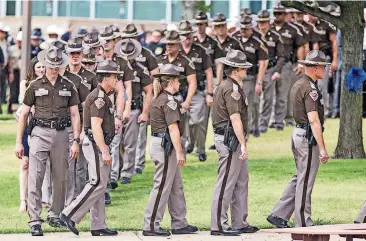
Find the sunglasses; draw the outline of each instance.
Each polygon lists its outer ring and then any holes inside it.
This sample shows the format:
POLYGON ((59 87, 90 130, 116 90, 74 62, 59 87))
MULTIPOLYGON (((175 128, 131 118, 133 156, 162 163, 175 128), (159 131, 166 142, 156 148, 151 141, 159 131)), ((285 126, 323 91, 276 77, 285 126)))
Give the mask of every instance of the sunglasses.
POLYGON ((169 46, 173 46, 177 44, 178 43, 168 43, 165 45, 169 46))
POLYGON ((82 62, 82 64, 89 66, 95 65, 97 63, 89 62, 82 62))
POLYGON ((278 12, 274 12, 273 15, 275 16, 279 16, 283 14, 286 14, 284 13, 278 12))
POLYGON ((205 25, 205 23, 196 23, 197 26, 201 26, 205 25))

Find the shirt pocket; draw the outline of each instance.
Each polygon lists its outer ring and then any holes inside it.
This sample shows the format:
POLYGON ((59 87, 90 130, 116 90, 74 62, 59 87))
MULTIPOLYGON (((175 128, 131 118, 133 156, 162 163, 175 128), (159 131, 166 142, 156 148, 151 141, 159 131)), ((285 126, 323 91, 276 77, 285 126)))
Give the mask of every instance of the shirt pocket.
POLYGON ((57 94, 56 95, 58 98, 57 103, 56 101, 57 106, 62 108, 66 108, 68 107, 68 103, 69 99, 71 96, 71 91, 67 90, 59 90, 57 94))
POLYGON ((41 89, 35 90, 35 99, 36 97, 35 105, 45 107, 47 105, 49 98, 49 91, 45 89, 39 88, 41 89))

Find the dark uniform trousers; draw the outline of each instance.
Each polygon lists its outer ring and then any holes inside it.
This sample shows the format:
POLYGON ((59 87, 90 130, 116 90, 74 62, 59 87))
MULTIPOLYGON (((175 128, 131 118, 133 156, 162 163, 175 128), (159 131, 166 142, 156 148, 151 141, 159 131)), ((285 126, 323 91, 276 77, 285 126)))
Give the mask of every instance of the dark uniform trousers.
POLYGON ((271 67, 266 70, 264 79, 263 84, 263 90, 261 105, 262 108, 260 120, 260 129, 263 130, 267 130, 271 116, 273 111, 273 107, 276 82, 272 80, 272 75, 274 74, 275 68, 276 67, 271 67))
POLYGON ((295 227, 301 227, 310 226, 313 224, 311 218, 311 195, 319 165, 319 146, 313 146, 309 149, 308 140, 306 136, 306 130, 299 128, 295 128, 292 133, 292 149, 296 163, 296 172, 284 192, 281 198, 272 211, 272 214, 285 220, 288 221, 294 212, 295 227))
POLYGON ((256 78, 255 76, 251 75, 247 75, 244 80, 243 85, 243 89, 248 101, 248 124, 249 130, 258 130, 259 128, 259 103, 260 97, 255 94, 256 78))
POLYGON ((68 138, 68 134, 66 130, 58 131, 52 129, 36 126, 33 130, 30 139, 29 171, 30 170, 28 178, 28 196, 27 200, 28 204, 28 212, 30 219, 29 223, 31 227, 36 224, 41 224, 43 220, 40 215, 42 210, 42 184, 44 179, 46 168, 46 164, 49 157, 52 179, 52 189, 51 206, 47 215, 51 218, 58 218, 61 212, 64 207, 67 184, 68 164, 69 149, 68 138))
POLYGON ((82 148, 88 163, 89 182, 87 183, 82 191, 71 204, 64 209, 62 213, 69 217, 74 223, 79 223, 90 210, 91 230, 106 229, 105 218, 105 210, 104 195, 109 176, 110 169, 110 165, 105 165, 101 154, 95 142, 90 141, 88 137, 84 137, 82 148))
POLYGON ((189 139, 190 145, 195 146, 193 145, 197 144, 197 150, 199 154, 205 153, 205 144, 207 127, 206 126, 206 115, 208 107, 207 108, 204 92, 197 90, 195 95, 193 96, 189 110, 189 131, 190 135, 189 139))
POLYGON ((126 123, 125 128, 125 130, 122 137, 122 143, 124 151, 123 160, 123 165, 121 173, 121 177, 126 177, 131 178, 133 174, 134 171, 136 154, 137 142, 139 131, 139 127, 138 118, 141 113, 141 109, 134 109, 136 110, 131 110, 131 115, 130 120, 126 123))
POLYGON ((226 230, 229 228, 227 212, 230 206, 231 214, 231 223, 233 229, 240 229, 248 226, 246 219, 248 215, 248 183, 249 179, 248 172, 248 160, 239 160, 239 157, 241 152, 239 144, 235 152, 230 153, 228 149, 224 144, 224 136, 216 134, 214 136, 215 144, 219 157, 219 164, 217 182, 215 186, 212 204, 211 217, 211 230, 217 231, 226 230))
POLYGON ((182 177, 180 168, 177 162, 175 149, 173 150, 170 156, 166 157, 164 153, 164 150, 161 146, 162 139, 158 137, 151 137, 150 155, 155 165, 154 182, 154 186, 149 198, 144 218, 144 230, 156 230, 160 228, 160 222, 162 222, 167 203, 168 205, 168 209, 171 216, 171 229, 178 229, 186 227, 188 223, 186 219, 186 204, 183 189, 182 177))

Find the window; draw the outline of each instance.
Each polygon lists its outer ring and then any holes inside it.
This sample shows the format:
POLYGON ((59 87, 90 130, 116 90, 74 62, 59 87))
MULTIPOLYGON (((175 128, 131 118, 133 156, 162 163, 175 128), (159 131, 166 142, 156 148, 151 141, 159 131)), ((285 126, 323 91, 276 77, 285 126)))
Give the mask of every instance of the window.
POLYGON ((90 15, 90 1, 88 0, 63 0, 59 0, 58 5, 58 16, 64 16, 69 17, 67 16, 80 17, 89 17, 90 15))
POLYGON ((32 1, 32 16, 52 16, 52 8, 53 4, 51 0, 40 0, 38 1, 32 1))
POLYGON ((15 16, 16 10, 16 1, 14 0, 15 1, 11 0, 8 0, 6 4, 6 16, 15 16))
POLYGON ((211 16, 213 17, 218 13, 222 13, 226 16, 227 20, 229 17, 229 1, 219 1, 213 0, 215 1, 211 1, 211 16))
POLYGON ((134 5, 133 9, 134 13, 133 18, 137 20, 153 20, 158 21, 166 18, 166 1, 146 0, 142 1, 138 0, 133 2, 134 5))
POLYGON ((172 16, 171 20, 174 22, 180 22, 184 17, 184 9, 182 0, 172 0, 172 16))
POLYGON ((95 17, 98 18, 112 18, 123 19, 127 19, 127 14, 128 10, 127 1, 122 0, 118 1, 114 0, 108 1, 102 0, 97 0, 95 3, 95 17))

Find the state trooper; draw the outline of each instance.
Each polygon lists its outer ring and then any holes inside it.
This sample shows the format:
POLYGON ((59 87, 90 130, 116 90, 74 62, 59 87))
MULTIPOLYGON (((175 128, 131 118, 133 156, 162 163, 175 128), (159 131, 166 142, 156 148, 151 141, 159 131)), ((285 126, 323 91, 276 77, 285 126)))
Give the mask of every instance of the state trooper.
MULTIPOLYGON (((144 119, 146 117, 141 116, 140 120, 139 134, 137 144, 134 172, 141 175, 145 167, 145 152, 146 148, 147 128, 148 121, 144 119)), ((147 68, 151 76, 158 73, 159 71, 157 60, 154 55, 148 48, 142 47, 140 55, 135 58, 135 61, 147 68)), ((131 38, 136 40, 139 35, 140 37, 142 33, 138 31, 134 24, 130 22, 126 27, 121 34, 122 39, 128 38, 129 39, 131 38)), ((125 171, 123 167, 122 175, 125 171)), ((146 96, 143 97, 146 98, 146 96)))
POLYGON ((107 95, 116 87, 117 77, 120 72, 116 63, 110 60, 106 60, 99 63, 97 69, 97 79, 100 84, 88 96, 85 102, 85 106, 83 115, 85 136, 82 147, 86 158, 88 162, 89 172, 89 181, 81 192, 71 204, 62 211, 60 218, 65 224, 68 229, 75 234, 79 236, 79 232, 75 226, 75 223, 79 223, 90 210, 91 228, 91 232, 92 236, 113 236, 118 234, 117 231, 108 229, 105 222, 105 200, 104 195, 109 177, 110 167, 112 160, 108 145, 112 142, 115 132, 114 114, 115 110, 114 105, 107 95))
MULTIPOLYGON (((244 91, 248 100, 248 121, 249 133, 252 133, 254 137, 260 137, 259 126, 259 108, 260 96, 262 93, 265 74, 266 69, 268 64, 268 50, 263 42, 258 37, 254 35, 252 19, 250 16, 244 16, 241 20, 240 24, 241 32, 241 36, 240 40, 243 47, 243 51, 247 58, 248 62, 252 63, 253 67, 247 70, 247 74, 245 78, 243 83, 244 91)), ((247 137, 248 139, 248 132, 247 137)))
POLYGON ((120 41, 122 39, 120 30, 117 25, 112 24, 108 26, 111 27, 114 33, 117 37, 116 36, 115 43, 116 43, 120 41))
MULTIPOLYGON (((124 132, 122 138, 121 144, 123 147, 124 152, 123 159, 123 164, 121 176, 121 183, 124 184, 130 183, 134 171, 136 150, 137 146, 137 141, 139 133, 139 124, 147 121, 149 111, 152 98, 152 80, 148 68, 146 67, 137 60, 137 57, 141 55, 142 51, 142 46, 137 40, 131 39, 124 39, 117 43, 115 47, 115 52, 129 61, 134 72, 134 78, 132 81, 131 118, 124 125, 124 132), (143 92, 145 97, 142 97, 143 92)), ((111 183, 118 179, 118 172, 112 172, 111 183)), ((115 169, 118 171, 119 167, 115 169)))
POLYGON ((44 76, 33 81, 28 88, 24 97, 21 114, 19 118, 15 151, 18 158, 22 158, 23 152, 22 138, 25 124, 31 107, 34 106, 35 110, 34 117, 31 121, 28 128, 30 136, 30 154, 29 159, 28 194, 27 201, 28 205, 29 223, 32 236, 43 236, 41 225, 44 220, 40 217, 42 209, 41 190, 46 168, 46 163, 49 158, 51 164, 52 184, 52 202, 47 217, 49 224, 55 227, 63 226, 59 216, 64 206, 67 185, 68 163, 69 154, 73 159, 78 156, 79 148, 80 120, 78 108, 79 100, 77 91, 73 83, 66 78, 59 75, 59 69, 67 66, 67 56, 61 52, 63 51, 53 46, 47 50, 41 51, 36 58, 46 66, 46 72, 44 76), (71 148, 69 149, 68 135, 66 127, 72 125, 74 139, 71 148), (69 108, 71 121, 68 121, 68 110, 69 108))
POLYGON ((270 126, 270 128, 275 128, 278 130, 284 130, 284 120, 286 116, 287 112, 289 97, 289 92, 291 87, 293 83, 293 71, 297 74, 299 74, 303 71, 303 67, 301 64, 297 64, 293 70, 292 63, 294 59, 303 60, 304 58, 304 46, 306 43, 306 39, 303 38, 301 33, 299 29, 295 26, 289 24, 285 22, 286 14, 286 9, 282 5, 278 4, 273 8, 273 13, 275 17, 274 23, 271 25, 272 30, 277 31, 280 35, 282 39, 284 44, 285 53, 285 64, 282 69, 281 77, 277 82, 278 87, 276 87, 276 98, 274 114, 274 122, 270 126))
POLYGON ((182 146, 181 138, 184 132, 186 110, 182 107, 181 103, 174 98, 174 94, 178 93, 180 84, 179 78, 182 72, 178 70, 176 66, 172 64, 165 64, 160 67, 160 74, 154 75, 157 79, 154 80, 154 99, 150 110, 151 126, 151 138, 150 155, 155 165, 154 182, 154 186, 150 194, 149 200, 145 211, 143 233, 144 236, 169 236, 170 232, 161 228, 159 223, 162 221, 167 203, 169 212, 171 216, 172 234, 190 234, 198 231, 197 227, 189 225, 186 218, 187 209, 183 189, 182 177, 180 168, 185 164, 185 155, 182 146))
MULTIPOLYGON (((166 44, 167 42, 166 50, 166 54, 161 56, 157 58, 159 65, 167 64, 171 64, 175 65, 180 72, 182 76, 184 76, 181 80, 180 90, 175 96, 179 101, 183 101, 182 106, 184 110, 188 111, 191 105, 192 99, 196 92, 197 88, 197 82, 195 66, 193 62, 188 58, 180 52, 181 47, 181 43, 183 39, 176 30, 167 31, 166 36, 166 44)), ((188 143, 188 138, 189 130, 188 126, 185 129, 185 133, 183 133, 183 144, 185 148, 188 143)), ((186 124, 188 124, 188 120, 186 124)))
MULTIPOLYGON (((119 155, 119 147, 121 139, 121 133, 122 121, 127 122, 130 118, 131 111, 132 89, 132 81, 134 77, 132 68, 128 61, 118 56, 114 51, 115 41, 118 37, 111 27, 105 26, 100 34, 101 39, 105 40, 105 44, 103 45, 104 51, 104 59, 114 61, 119 67, 120 73, 118 76, 118 81, 115 88, 113 94, 109 94, 112 101, 116 106, 115 122, 116 128, 116 134, 112 143, 111 148, 112 160, 118 160, 119 163, 118 153, 119 155), (127 99, 125 102, 125 96, 126 95, 127 99)), ((107 205, 111 203, 110 194, 112 187, 111 180, 109 180, 105 195, 105 201, 107 205)))
MULTIPOLYGON (((90 92, 97 87, 98 83, 97 83, 95 74, 87 70, 82 66, 83 50, 82 39, 76 37, 69 39, 66 48, 66 52, 68 55, 69 60, 69 64, 66 68, 66 71, 75 74, 81 78, 81 84, 77 84, 78 86, 83 85, 83 89, 87 88, 87 92, 83 94, 82 98, 79 102, 83 103, 90 92)), ((87 180, 87 173, 88 169, 87 164, 83 151, 81 150, 76 160, 69 159, 69 168, 68 185, 65 205, 68 206, 71 202, 81 192, 86 184, 87 180)), ((71 129, 67 127, 69 135, 69 145, 72 145, 73 138, 71 129)), ((80 113, 82 113, 82 105, 80 105, 80 113)), ((80 136, 83 137, 84 133, 80 136)))
POLYGON ((267 221, 279 228, 289 228, 288 222, 294 212, 295 227, 306 227, 314 225, 311 219, 311 197, 312 191, 319 165, 319 161, 326 163, 329 158, 325 147, 323 135, 324 113, 323 101, 321 92, 318 87, 317 81, 324 76, 326 65, 330 65, 326 61, 326 56, 320 51, 314 50, 309 52, 304 61, 299 60, 299 62, 305 65, 305 75, 295 83, 291 90, 290 96, 293 102, 293 116, 296 122, 296 128, 293 130, 291 139, 292 145, 292 149, 296 163, 296 172, 288 185, 278 203, 276 204, 271 213, 267 218, 267 221))
POLYGON ((207 158, 205 150, 206 128, 206 117, 207 109, 211 106, 213 99, 213 79, 212 62, 210 56, 207 54, 205 49, 199 44, 194 43, 193 36, 194 31, 190 22, 185 20, 180 22, 178 29, 178 32, 184 39, 182 43, 181 53, 191 60, 195 65, 197 84, 197 89, 195 95, 193 96, 189 111, 189 145, 187 149, 187 153, 191 153, 196 145, 197 151, 199 161, 205 161, 207 158))
POLYGON ((97 72, 96 71, 96 68, 99 61, 96 59, 95 50, 92 48, 85 47, 83 51, 82 66, 87 70, 93 73, 97 72))
POLYGON ((227 78, 221 85, 217 87, 214 94, 214 98, 212 119, 214 131, 214 137, 216 149, 219 155, 219 163, 217 181, 214 191, 211 212, 211 235, 234 236, 244 233, 253 233, 259 231, 258 227, 250 226, 246 220, 248 213, 248 155, 245 137, 248 130, 248 101, 243 89, 243 81, 246 75, 246 71, 254 65, 248 62, 244 53, 238 50, 231 50, 227 54, 221 61, 227 66, 226 73, 227 78), (231 212, 231 218, 232 230, 229 226, 227 212, 230 206, 231 212))
MULTIPOLYGON (((273 104, 274 98, 278 98, 278 95, 274 96, 275 92, 279 93, 279 89, 280 85, 279 82, 281 75, 282 69, 285 63, 284 44, 281 37, 279 33, 270 28, 270 13, 266 10, 261 10, 258 14, 257 23, 258 21, 259 36, 257 33, 257 37, 264 41, 265 45, 268 50, 268 65, 265 74, 262 88, 263 93, 262 104, 262 110, 260 116, 259 132, 263 133, 267 132, 268 127, 269 123, 273 110, 273 104)), ((278 99, 276 103, 279 103, 278 99)))
POLYGON ((86 35, 83 40, 83 44, 88 47, 93 49, 95 51, 96 59, 99 61, 104 60, 103 54, 104 54, 102 50, 101 52, 102 47, 105 43, 106 45, 106 40, 105 40, 99 36, 98 32, 91 32, 86 35))
MULTIPOLYGON (((228 35, 227 30, 227 21, 225 15, 221 13, 217 13, 219 14, 216 14, 212 22, 213 28, 216 33, 216 39, 220 44, 223 50, 225 55, 231 50, 243 50, 243 48, 240 42, 236 39, 228 35)), ((216 84, 218 85, 221 83, 219 78, 216 84)))

